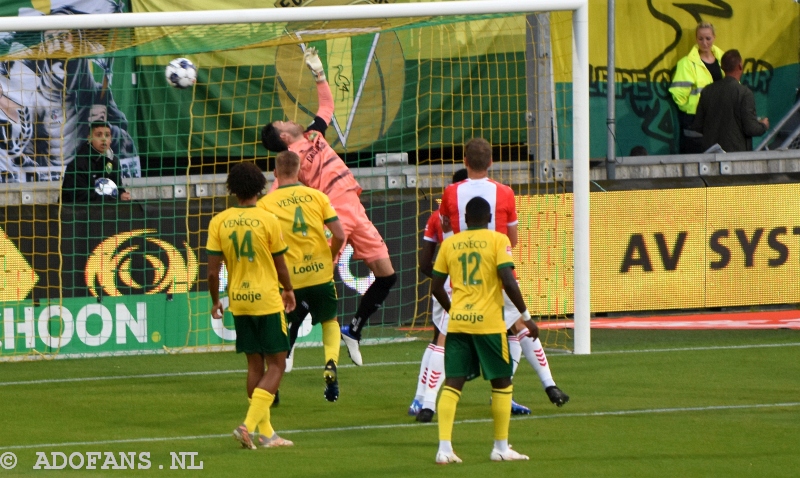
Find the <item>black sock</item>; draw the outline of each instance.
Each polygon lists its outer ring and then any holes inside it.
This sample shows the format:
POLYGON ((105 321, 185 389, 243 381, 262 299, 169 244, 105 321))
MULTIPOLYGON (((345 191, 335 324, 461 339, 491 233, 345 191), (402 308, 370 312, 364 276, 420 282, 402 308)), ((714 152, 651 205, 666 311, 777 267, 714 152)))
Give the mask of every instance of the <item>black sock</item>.
POLYGON ((289 333, 290 349, 287 358, 291 355, 291 351, 295 344, 299 334, 299 330, 303 321, 309 312, 307 304, 301 302, 296 304, 296 308, 291 313, 287 314, 286 318, 289 323, 289 333))
POLYGON ((299 321, 290 323, 289 336, 290 346, 289 353, 286 357, 290 356, 299 334, 299 330, 302 324, 302 321, 299 321))
POLYGON ((383 277, 377 277, 373 283, 367 290, 362 298, 357 311, 351 322, 351 332, 358 338, 363 327, 366 321, 374 312, 378 310, 387 297, 392 287, 395 283, 397 279, 397 274, 393 273, 392 275, 383 277))

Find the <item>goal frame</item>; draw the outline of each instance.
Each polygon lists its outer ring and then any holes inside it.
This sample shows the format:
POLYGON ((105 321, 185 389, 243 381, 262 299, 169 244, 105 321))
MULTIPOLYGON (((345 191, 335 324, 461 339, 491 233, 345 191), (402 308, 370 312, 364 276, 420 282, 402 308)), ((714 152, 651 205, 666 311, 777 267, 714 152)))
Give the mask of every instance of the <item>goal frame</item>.
POLYGON ((587 354, 591 353, 590 298, 589 198, 590 194, 589 111, 588 4, 588 0, 517 0, 506 2, 494 0, 455 0, 427 3, 351 5, 278 9, 273 8, 205 11, 102 14, 29 17, 0 17, 0 31, 36 31, 66 29, 97 29, 249 23, 259 23, 438 16, 473 15, 500 13, 532 13, 554 11, 572 11, 572 84, 574 231, 574 354, 587 354))

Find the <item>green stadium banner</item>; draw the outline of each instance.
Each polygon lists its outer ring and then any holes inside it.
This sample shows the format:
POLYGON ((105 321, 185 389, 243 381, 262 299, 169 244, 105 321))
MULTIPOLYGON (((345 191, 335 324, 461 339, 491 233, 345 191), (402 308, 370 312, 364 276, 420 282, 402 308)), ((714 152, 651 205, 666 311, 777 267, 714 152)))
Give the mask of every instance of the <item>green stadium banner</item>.
MULTIPOLYGON (((85 40, 101 49, 90 57, 69 62, 70 94, 57 101, 61 90, 33 101, 17 89, 35 92, 53 82, 33 60, 8 61, 9 77, 24 79, 1 87, 8 103, 31 108, 36 117, 63 114, 63 137, 51 138, 57 129, 38 128, 18 140, 27 144, 20 154, 0 155, 0 182, 58 180, 61 166, 71 160, 77 138, 85 137, 91 118, 105 118, 113 125, 114 145, 128 176, 181 174, 187 153, 193 157, 235 158, 260 156, 256 127, 284 115, 306 121, 307 104, 290 80, 298 67, 296 46, 234 48, 241 45, 214 45, 223 39, 215 35, 181 37, 180 32, 164 31, 164 42, 119 50, 85 40), (190 56, 200 68, 198 85, 193 93, 167 88, 162 69, 177 51, 190 56), (53 152, 42 152, 49 141, 53 152)), ((525 144, 525 53, 524 26, 511 33, 488 20, 478 34, 491 40, 469 51, 449 50, 433 45, 457 45, 464 33, 456 30, 445 38, 417 38, 401 27, 381 35, 373 50, 370 35, 310 41, 331 62, 325 51, 352 51, 351 57, 327 65, 335 93, 347 93, 365 86, 357 106, 353 96, 337 103, 336 118, 353 127, 339 133, 330 127, 328 141, 341 153, 410 151, 440 144, 461 145, 472 125, 481 125, 495 144, 525 144), (459 102, 459 91, 485 91, 473 101, 459 102), (467 57, 481 58, 488 68, 465 67, 467 57), (491 100, 495 92, 507 92, 506 99, 491 100), (375 119, 373 107, 380 107, 381 117, 375 119), (445 125, 444 131, 427 125, 445 125)), ((643 146, 652 154, 676 153, 677 113, 668 91, 674 66, 694 45, 694 28, 701 20, 715 24, 718 47, 739 49, 744 57, 743 83, 754 91, 759 115, 776 121, 793 105, 800 78, 797 50, 800 39, 800 12, 795 1, 770 2, 770 14, 764 14, 762 3, 749 0, 700 0, 693 2, 617 0, 616 78, 618 155, 625 155, 635 146, 643 146)), ((0 7, 3 15, 37 15, 253 8, 252 2, 229 0, 174 3, 168 0, 103 1, 97 0, 38 2, 14 0, 0 7)), ((606 2, 601 0, 590 3, 590 85, 592 125, 605 125, 607 80, 606 51, 606 2)), ((556 107, 559 113, 559 137, 569 137, 571 42, 569 14, 553 12, 551 22, 556 107)), ((43 35, 34 36, 10 33, 0 38, 0 56, 12 60, 11 53, 40 43, 43 35)), ((269 9, 366 3, 362 0, 279 0, 262 5, 269 9)), ((589 138, 592 158, 606 156, 606 128, 594 127, 589 138)), ((561 157, 571 157, 571 145, 563 145, 561 157)), ((392 3, 396 0, 374 0, 370 3, 392 3)))
MULTIPOLYGON (((222 320, 211 319, 208 294, 175 294, 169 298, 167 294, 109 297, 98 303, 96 299, 68 298, 56 303, 35 305, 31 302, 3 304, 0 310, 0 361, 10 358, 30 358, 37 355, 56 355, 60 357, 118 355, 143 353, 214 350, 223 345, 232 345, 235 340, 232 316, 227 312, 222 320), (189 306, 199 308, 189 314, 189 306)), ((321 332, 318 327, 302 327, 298 342, 321 342, 321 332)))
MULTIPOLYGON (((743 83, 754 91, 759 115, 776 120, 784 115, 795 101, 795 92, 800 82, 797 48, 800 43, 800 8, 790 0, 769 2, 769 14, 765 14, 763 2, 748 0, 700 0, 677 3, 671 0, 616 0, 616 108, 618 155, 627 155, 632 147, 642 145, 652 154, 676 153, 677 111, 668 91, 675 65, 695 44, 695 27, 701 21, 713 23, 716 31, 716 45, 724 49, 738 48, 744 59, 743 83)), ((467 115, 489 111, 491 105, 455 105, 447 103, 447 91, 487 88, 525 88, 525 85, 501 83, 516 76, 501 70, 465 73, 432 71, 427 75, 426 69, 443 69, 459 63, 435 48, 421 48, 398 31, 397 45, 408 67, 405 77, 406 90, 402 97, 402 111, 407 112, 395 122, 413 121, 417 96, 416 83, 431 82, 421 99, 437 101, 441 91, 441 114, 429 120, 456 125, 467 115), (437 82, 437 78, 448 78, 448 74, 463 78, 481 78, 485 81, 464 80, 462 86, 450 81, 437 82)), ((590 1, 590 78, 591 124, 605 126, 607 77, 607 1, 590 1)), ((570 108, 571 28, 567 13, 552 13, 551 18, 552 57, 554 64, 557 109, 562 110, 570 108)), ((132 0, 132 10, 142 12, 157 11, 253 8, 252 4, 242 0, 200 1, 178 6, 167 0, 132 0)), ((504 32, 488 30, 485 35, 497 37, 499 49, 470 52, 479 55, 525 55, 524 38, 511 42, 499 41, 504 32)), ((263 6, 278 8, 365 3, 360 0, 277 0, 263 6)), ((407 131, 399 123, 389 127, 390 144, 372 143, 373 150, 408 150, 411 143, 398 131, 407 131)), ((247 58, 231 58, 230 64, 262 65, 271 68, 281 60, 256 50, 247 51, 247 58)), ((604 127, 593 127, 590 139, 591 157, 605 157, 607 135, 604 127)), ((421 138, 420 146, 445 140, 458 145, 460 136, 449 138, 421 138)), ((203 58, 203 64, 224 64, 223 54, 203 58)), ((491 142, 524 142, 525 138, 500 136, 491 142)), ((521 122, 526 106, 512 103, 501 107, 519 111, 521 122)), ((370 3, 414 3, 401 0, 374 1, 370 3)), ((455 34, 439 44, 458 43, 455 34)), ((572 157, 568 144, 562 152, 563 157, 572 157)), ((485 117, 480 124, 491 124, 492 117, 485 117)), ((561 136, 567 135, 569 127, 562 125, 561 136)), ((420 118, 420 124, 426 124, 428 118, 420 118)), ((403 91, 393 86, 388 91, 403 91)), ((391 81, 397 81, 397 75, 392 75, 391 81)))

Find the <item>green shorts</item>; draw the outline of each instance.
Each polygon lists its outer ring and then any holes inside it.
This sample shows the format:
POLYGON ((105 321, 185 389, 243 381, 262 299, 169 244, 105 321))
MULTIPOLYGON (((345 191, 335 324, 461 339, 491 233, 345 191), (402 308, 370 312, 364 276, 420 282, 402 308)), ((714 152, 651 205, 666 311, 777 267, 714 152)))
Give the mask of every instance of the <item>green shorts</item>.
POLYGON ((315 325, 336 318, 338 301, 335 287, 333 282, 329 283, 322 284, 296 289, 294 291, 296 302, 296 309, 288 314, 287 320, 290 322, 302 321, 309 312, 312 318, 312 324, 315 325))
POLYGON ((492 334, 478 335, 462 333, 447 333, 445 347, 445 377, 450 378, 463 377, 467 380, 471 380, 483 374, 485 381, 491 379, 512 377, 512 364, 508 348, 508 340, 505 334, 492 334))
POLYGON ((236 335, 236 353, 272 355, 290 350, 286 319, 283 311, 278 313, 257 316, 247 315, 234 315, 234 320, 236 335))

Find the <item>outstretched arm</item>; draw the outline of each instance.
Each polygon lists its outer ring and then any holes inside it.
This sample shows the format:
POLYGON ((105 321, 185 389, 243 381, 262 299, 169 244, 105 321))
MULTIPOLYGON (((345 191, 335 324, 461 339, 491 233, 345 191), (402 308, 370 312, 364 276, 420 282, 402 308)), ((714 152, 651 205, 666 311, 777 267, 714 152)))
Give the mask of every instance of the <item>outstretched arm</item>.
POLYGON ((304 57, 305 62, 315 78, 317 85, 319 108, 317 116, 323 119, 327 125, 330 123, 334 110, 333 96, 326 78, 322 62, 315 48, 311 47, 305 50, 304 57))
POLYGON ((318 99, 319 103, 319 109, 317 112, 317 116, 323 119, 327 125, 331 123, 334 110, 333 96, 327 81, 317 82, 318 99))

